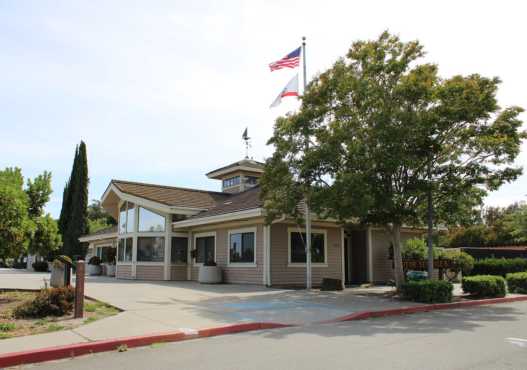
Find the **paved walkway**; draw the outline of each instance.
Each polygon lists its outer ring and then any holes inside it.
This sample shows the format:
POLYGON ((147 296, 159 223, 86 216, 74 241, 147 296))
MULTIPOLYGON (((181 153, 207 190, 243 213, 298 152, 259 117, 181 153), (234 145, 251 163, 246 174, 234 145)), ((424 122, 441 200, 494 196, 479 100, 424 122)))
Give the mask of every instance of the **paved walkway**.
MULTIPOLYGON (((86 295, 106 302, 124 310, 121 314, 81 326, 73 330, 9 339, 0 341, 0 353, 10 352, 55 345, 146 334, 150 333, 179 330, 188 331, 245 322, 274 322, 296 324, 307 324, 331 319, 354 312, 408 306, 413 303, 397 301, 386 295, 392 288, 347 289, 342 292, 324 292, 316 291, 271 289, 259 286, 226 284, 220 285, 204 285, 194 282, 157 282, 118 280, 106 277, 87 277, 86 295)), ((0 269, 0 288, 37 289, 44 285, 44 279, 49 279, 49 274, 0 269)))

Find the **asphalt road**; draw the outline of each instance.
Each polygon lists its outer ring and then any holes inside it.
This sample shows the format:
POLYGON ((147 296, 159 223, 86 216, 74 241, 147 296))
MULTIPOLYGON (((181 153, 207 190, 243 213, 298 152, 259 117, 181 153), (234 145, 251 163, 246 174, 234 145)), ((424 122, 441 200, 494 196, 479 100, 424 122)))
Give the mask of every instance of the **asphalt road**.
POLYGON ((187 370, 202 369, 232 370, 237 369, 271 369, 275 370, 318 369, 405 369, 464 369, 491 370, 506 369, 527 369, 527 302, 523 302, 457 310, 450 310, 396 317, 344 323, 319 325, 246 333, 133 349, 121 353, 111 352, 23 367, 39 370, 148 369, 183 369, 187 370))

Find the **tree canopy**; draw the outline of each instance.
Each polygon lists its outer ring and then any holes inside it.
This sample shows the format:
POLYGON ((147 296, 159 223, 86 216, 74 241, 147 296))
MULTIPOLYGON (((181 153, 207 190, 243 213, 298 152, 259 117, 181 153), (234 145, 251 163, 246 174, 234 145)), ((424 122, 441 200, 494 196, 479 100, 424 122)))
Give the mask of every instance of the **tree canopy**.
POLYGON ((521 141, 527 136, 520 129, 522 123, 518 116, 523 110, 518 107, 499 108, 496 95, 500 80, 475 74, 445 78, 439 76, 437 65, 417 62, 424 56, 423 46, 417 41, 403 42, 396 36, 384 31, 377 40, 355 42, 345 57, 338 60, 331 68, 317 76, 311 81, 302 99, 301 110, 277 119, 270 143, 275 146, 275 152, 267 162, 262 182, 262 194, 269 219, 285 213, 299 218, 297 206, 304 197, 310 200, 312 209, 323 217, 333 217, 345 224, 352 222, 368 225, 382 225, 391 235, 394 246, 395 278, 398 288, 404 279, 402 267, 400 232, 402 225, 422 225, 428 189, 432 191, 437 221, 455 223, 468 218, 474 206, 480 204, 486 192, 498 189, 502 184, 516 179, 522 171, 512 163, 519 153, 521 141))
POLYGON ((85 254, 85 249, 78 240, 80 236, 85 235, 88 231, 88 212, 87 208, 88 204, 88 185, 89 181, 88 174, 88 168, 86 146, 82 140, 76 148, 71 174, 63 193, 63 201, 59 221, 59 228, 63 241, 63 253, 71 257, 82 256, 85 254))

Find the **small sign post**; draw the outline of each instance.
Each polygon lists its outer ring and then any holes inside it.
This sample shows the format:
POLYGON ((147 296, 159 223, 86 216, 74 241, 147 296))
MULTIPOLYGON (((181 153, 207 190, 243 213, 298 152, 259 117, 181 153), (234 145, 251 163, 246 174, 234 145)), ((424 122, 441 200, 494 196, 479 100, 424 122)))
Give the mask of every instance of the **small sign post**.
POLYGON ((83 318, 84 296, 85 272, 85 261, 79 260, 76 265, 76 276, 75 291, 74 314, 74 318, 83 318))

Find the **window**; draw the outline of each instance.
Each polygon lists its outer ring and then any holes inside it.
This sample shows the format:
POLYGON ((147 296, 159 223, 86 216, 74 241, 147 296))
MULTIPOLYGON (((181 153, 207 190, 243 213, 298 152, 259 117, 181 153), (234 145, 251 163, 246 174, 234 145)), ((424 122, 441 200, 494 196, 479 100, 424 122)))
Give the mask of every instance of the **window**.
POLYGON ((252 185, 256 185, 258 180, 258 178, 253 176, 246 176, 245 178, 245 182, 248 184, 252 185))
POLYGON ((142 207, 139 207, 139 219, 138 232, 165 232, 165 217, 162 216, 156 213, 142 207))
POLYGON ((165 248, 164 243, 164 237, 137 237, 137 262, 164 262, 164 252, 165 248))
POLYGON ((131 262, 132 260, 133 239, 131 238, 121 238, 123 239, 119 239, 118 246, 118 261, 121 262, 131 262))
POLYGON ((255 263, 255 232, 234 232, 230 234, 229 239, 230 248, 229 253, 229 263, 255 263))
POLYGON ((120 209, 119 218, 119 233, 124 234, 122 233, 126 233, 126 202, 125 202, 121 205, 120 209))
POLYGON ((185 237, 171 237, 171 264, 183 263, 187 264, 187 259, 188 239, 185 237))
POLYGON ((229 178, 223 180, 223 188, 226 188, 238 185, 240 184, 240 176, 237 176, 229 178))
MULTIPOLYGON (((305 232, 290 232, 290 264, 299 263, 306 264, 305 244, 306 234, 305 232)), ((325 234, 321 232, 313 232, 311 235, 311 262, 323 264, 326 263, 325 256, 325 234)))
POLYGON ((215 261, 215 236, 207 236, 205 237, 196 237, 195 241, 196 247, 196 263, 203 263, 207 261, 215 261))
POLYGON ((134 216, 135 212, 134 208, 134 204, 130 202, 124 202, 120 208, 119 217, 119 233, 121 234, 128 233, 132 233, 134 230, 134 216))

